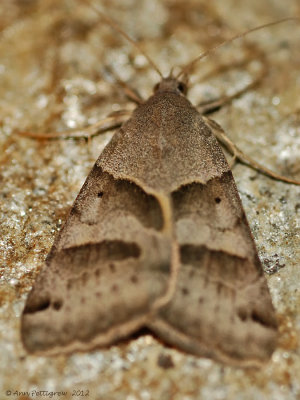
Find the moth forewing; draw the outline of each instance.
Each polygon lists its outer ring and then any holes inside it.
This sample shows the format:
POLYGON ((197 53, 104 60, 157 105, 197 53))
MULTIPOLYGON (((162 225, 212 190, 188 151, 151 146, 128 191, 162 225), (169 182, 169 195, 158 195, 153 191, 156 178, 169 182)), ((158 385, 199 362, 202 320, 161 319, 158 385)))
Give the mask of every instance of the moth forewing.
POLYGON ((249 227, 228 164, 216 139, 197 111, 179 90, 175 79, 169 78, 162 81, 161 88, 145 103, 137 107, 132 116, 115 135, 98 159, 76 199, 69 216, 51 252, 46 265, 29 297, 23 314, 22 335, 26 347, 30 352, 49 353, 90 349, 96 346, 108 345, 144 326, 154 330, 162 339, 184 351, 242 365, 258 363, 268 359, 275 346, 277 332, 274 311, 249 227), (154 306, 166 293, 172 269, 172 240, 178 243, 180 266, 174 292, 167 303, 153 311, 154 306), (170 217, 162 205, 162 198, 171 199, 171 235, 165 224, 170 217))

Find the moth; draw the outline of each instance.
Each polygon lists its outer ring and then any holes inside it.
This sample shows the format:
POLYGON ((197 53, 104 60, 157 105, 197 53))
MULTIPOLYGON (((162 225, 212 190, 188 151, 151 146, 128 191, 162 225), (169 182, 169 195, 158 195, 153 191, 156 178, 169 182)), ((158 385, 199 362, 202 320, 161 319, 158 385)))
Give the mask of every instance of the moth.
POLYGON ((255 245, 230 168, 215 135, 223 131, 217 124, 201 115, 186 97, 186 75, 188 69, 199 57, 182 70, 178 76, 171 75, 162 77, 150 99, 140 103, 130 117, 115 134, 95 163, 77 197, 65 222, 28 297, 22 317, 21 335, 25 347, 29 352, 46 355, 88 350, 113 344, 146 326, 165 343, 197 356, 209 357, 222 362, 240 366, 258 366, 267 361, 275 348, 278 334, 276 316, 255 245))

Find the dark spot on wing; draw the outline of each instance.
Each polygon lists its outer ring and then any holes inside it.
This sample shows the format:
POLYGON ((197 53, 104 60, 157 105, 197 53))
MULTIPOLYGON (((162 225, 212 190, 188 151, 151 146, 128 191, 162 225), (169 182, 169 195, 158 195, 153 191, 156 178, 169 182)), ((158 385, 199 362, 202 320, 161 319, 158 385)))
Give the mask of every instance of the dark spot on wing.
POLYGON ((60 310, 63 304, 62 300, 58 300, 54 301, 52 305, 53 307, 56 311, 60 310))

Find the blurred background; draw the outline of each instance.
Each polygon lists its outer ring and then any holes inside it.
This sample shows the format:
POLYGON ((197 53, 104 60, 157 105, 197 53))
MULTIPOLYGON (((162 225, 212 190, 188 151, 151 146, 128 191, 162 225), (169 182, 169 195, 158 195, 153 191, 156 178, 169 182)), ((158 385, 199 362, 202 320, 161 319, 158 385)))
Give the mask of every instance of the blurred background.
MULTIPOLYGON (((274 181, 240 164, 236 165, 233 171, 266 274, 280 324, 280 341, 271 361, 262 371, 242 370, 223 366, 210 360, 196 358, 166 347, 150 335, 144 335, 113 347, 84 354, 48 358, 28 356, 20 343, 20 318, 26 297, 61 226, 88 172, 114 132, 108 132, 94 138, 88 143, 83 139, 75 140, 37 141, 17 135, 19 131, 43 132, 62 131, 87 126, 118 110, 133 110, 135 105, 127 99, 123 89, 115 82, 111 70, 147 99, 159 77, 132 45, 115 32, 82 0, 0 0, 0 228, 0 399, 9 398, 8 392, 37 390, 64 391, 63 399, 82 397, 77 390, 89 390, 90 399, 150 400, 155 399, 297 399, 300 395, 299 303, 299 215, 300 205, 299 190, 296 186, 274 181)), ((300 179, 300 74, 300 23, 290 21, 252 34, 219 50, 195 66, 190 77, 189 98, 194 105, 234 93, 253 81, 265 65, 267 72, 255 87, 211 115, 243 151, 268 167, 286 176, 300 179)), ((173 67, 182 66, 202 52, 240 32, 288 16, 300 16, 299 0, 234 1, 170 0, 92 0, 147 52, 166 76, 173 67)), ((27 399, 36 396, 25 394, 17 398, 27 399)))

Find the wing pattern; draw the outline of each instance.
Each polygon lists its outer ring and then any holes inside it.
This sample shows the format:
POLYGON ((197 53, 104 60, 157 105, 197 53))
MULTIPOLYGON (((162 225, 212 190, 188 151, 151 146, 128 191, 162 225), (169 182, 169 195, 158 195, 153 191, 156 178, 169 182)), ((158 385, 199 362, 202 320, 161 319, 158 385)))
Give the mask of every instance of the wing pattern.
POLYGON ((231 172, 219 145, 199 114, 186 98, 173 89, 158 92, 135 110, 131 119, 119 130, 100 156, 77 197, 65 225, 54 243, 43 270, 29 296, 22 319, 22 335, 25 346, 31 352, 50 353, 88 349, 113 343, 146 325, 166 342, 192 354, 208 357, 238 365, 257 365, 267 360, 275 348, 277 333, 275 314, 255 246, 231 172), (172 265, 172 247, 175 241, 178 245, 180 267, 174 293, 167 303, 154 312, 153 304, 167 292, 172 265))

